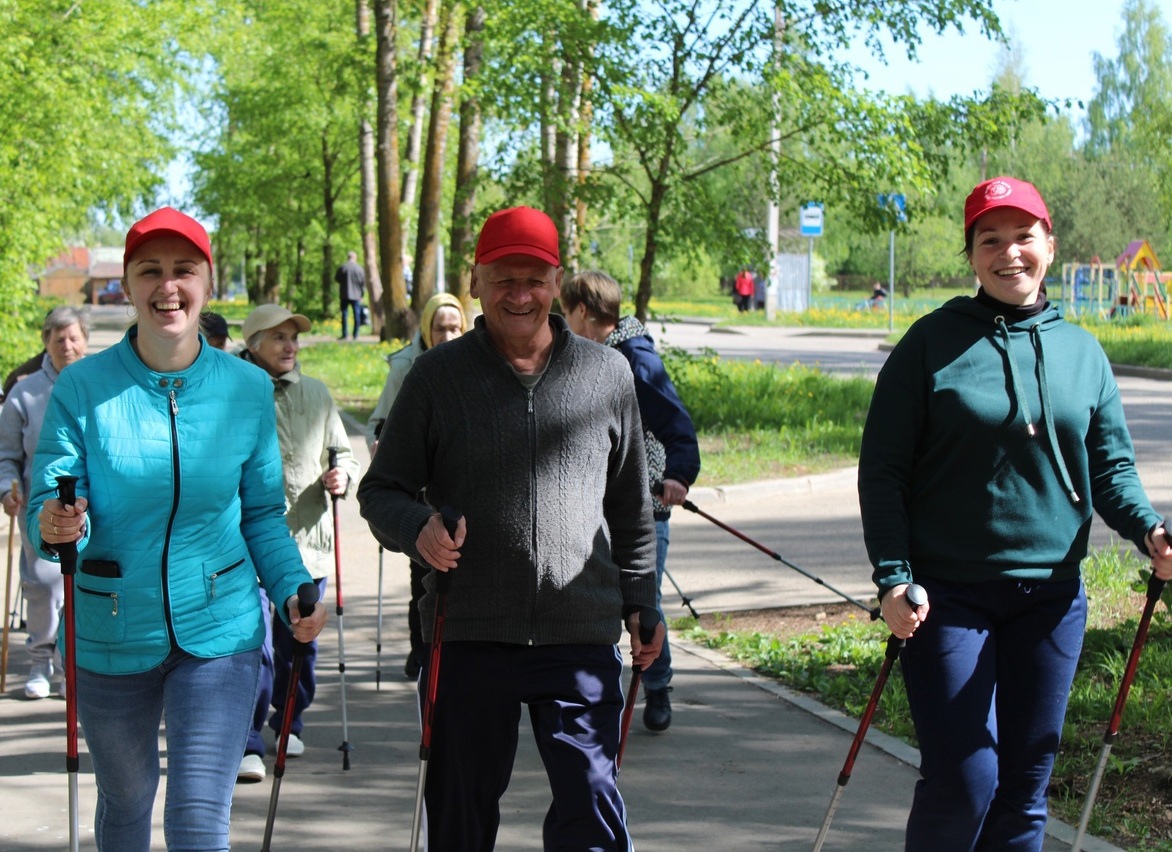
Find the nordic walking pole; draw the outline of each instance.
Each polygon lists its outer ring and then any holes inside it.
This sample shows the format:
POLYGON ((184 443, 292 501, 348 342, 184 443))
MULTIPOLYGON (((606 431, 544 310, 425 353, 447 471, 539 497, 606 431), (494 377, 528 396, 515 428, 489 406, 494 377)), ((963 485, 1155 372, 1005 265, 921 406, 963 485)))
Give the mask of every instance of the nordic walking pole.
MULTIPOLYGON (((338 503, 338 495, 331 494, 334 534, 336 611, 337 623, 343 741, 338 750, 343 753, 343 771, 350 769, 350 752, 352 748, 349 742, 346 696, 344 631, 343 617, 344 611, 342 580, 341 543, 338 503)), ((337 467, 338 447, 328 447, 329 469, 337 467)))
MULTIPOLYGON (((631 679, 626 701, 621 718, 620 739, 616 756, 616 773, 620 770, 635 706, 641 676, 642 666, 633 663, 631 679)), ((657 609, 651 608, 645 608, 640 611, 639 637, 642 643, 646 644, 653 641, 656 627, 660 624, 660 615, 657 609)))
MULTIPOLYGON (((76 633, 74 609, 74 577, 76 573, 78 552, 76 542, 66 542, 55 545, 60 560, 61 570, 64 580, 64 649, 67 743, 66 764, 69 786, 70 851, 75 852, 79 851, 79 822, 78 783, 79 761, 76 680, 76 633)), ((76 499, 76 476, 56 476, 59 501, 66 506, 74 506, 76 499)))
POLYGON ((376 685, 376 691, 381 690, 381 661, 382 639, 383 604, 384 547, 380 544, 378 550, 378 587, 377 610, 376 643, 376 669, 375 673, 376 685))
MULTIPOLYGON (((9 615, 11 603, 11 582, 14 557, 15 525, 16 518, 14 514, 10 519, 7 547, 7 566, 5 586, 4 622, 2 634, 2 648, 0 648, 0 694, 5 693, 8 658, 9 634, 11 619, 9 615)), ((19 510, 20 502, 20 489, 18 480, 14 478, 11 482, 11 495, 16 502, 19 510)))
MULTIPOLYGON (((1078 852, 1087 829, 1100 783, 1103 776, 1114 741, 1120 729, 1122 715, 1146 639, 1150 622, 1165 585, 1165 581, 1157 578, 1154 572, 1149 578, 1145 604, 1110 719, 1103 738, 1103 745, 1082 810, 1078 827, 1071 849, 1078 852)), ((1172 539, 1166 531, 1165 537, 1172 545, 1172 539)))
POLYGON ((880 606, 868 607, 857 599, 846 594, 815 575, 805 570, 744 534, 700 509, 689 500, 685 500, 681 505, 686 510, 699 515, 786 566, 792 569, 867 612, 873 622, 880 617, 881 611, 880 606))
MULTIPOLYGON (((665 565, 663 569, 664 574, 669 580, 679 595, 682 601, 681 605, 688 609, 692 617, 698 619, 699 615, 692 605, 692 598, 686 595, 680 586, 665 565)), ((657 497, 662 497, 664 487, 662 481, 657 483, 653 486, 652 491, 657 497)))
POLYGON ((693 618, 699 618, 698 614, 692 605, 692 598, 686 595, 665 565, 664 570, 664 574, 669 580, 680 596, 682 601, 681 605, 686 607, 689 611, 693 618))
MULTIPOLYGON (((887 640, 885 658, 842 769, 822 826, 818 834, 812 852, 821 850, 843 791, 850 778, 853 766, 877 707, 879 699, 894 663, 905 645, 906 641, 891 634, 887 640)), ((908 603, 917 609, 928 602, 926 591, 920 585, 912 583, 908 585, 905 593, 908 603)))
MULTIPOLYGON (((294 639, 292 668, 284 706, 283 717, 278 741, 273 783, 270 799, 262 848, 262 852, 269 852, 281 784, 285 769, 288 743, 294 714, 297 689, 307 651, 308 645, 294 639)), ((302 618, 312 617, 319 596, 316 583, 308 582, 300 585, 297 591, 299 613, 302 618)))
MULTIPOLYGON (((424 694, 419 755, 419 768, 411 837, 410 852, 416 852, 421 829, 425 789, 432 734, 442 648, 442 639, 446 613, 447 597, 451 582, 451 572, 434 570, 436 582, 436 598, 433 630, 426 684, 423 684, 424 694)), ((448 535, 454 540, 461 515, 457 510, 443 506, 441 514, 448 535)))

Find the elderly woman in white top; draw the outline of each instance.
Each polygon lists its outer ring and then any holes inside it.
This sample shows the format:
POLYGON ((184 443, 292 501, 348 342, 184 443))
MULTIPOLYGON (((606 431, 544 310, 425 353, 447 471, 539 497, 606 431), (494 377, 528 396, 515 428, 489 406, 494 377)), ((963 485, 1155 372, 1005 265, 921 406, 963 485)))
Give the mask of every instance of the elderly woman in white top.
POLYGON ((71 307, 61 306, 50 311, 42 326, 42 339, 46 350, 40 370, 17 382, 0 412, 0 486, 3 490, 3 509, 7 515, 18 519, 21 537, 20 574, 27 610, 28 635, 26 645, 30 673, 23 689, 28 699, 48 698, 55 673, 54 654, 64 587, 60 564, 40 558, 30 538, 23 509, 28 490, 33 458, 47 403, 58 374, 68 365, 85 356, 89 338, 89 320, 87 315, 71 307))

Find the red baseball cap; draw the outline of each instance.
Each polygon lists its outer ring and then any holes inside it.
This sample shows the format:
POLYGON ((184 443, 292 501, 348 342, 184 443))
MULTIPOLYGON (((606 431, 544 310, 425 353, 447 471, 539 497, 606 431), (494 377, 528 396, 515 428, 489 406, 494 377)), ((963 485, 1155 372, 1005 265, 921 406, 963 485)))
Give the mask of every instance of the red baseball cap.
POLYGON ((1043 221, 1048 230, 1053 229, 1049 212, 1039 192, 1032 184, 1011 177, 1001 176, 982 182, 973 189, 966 200, 964 211, 964 228, 966 232, 979 217, 994 209, 1002 207, 1010 207, 1021 210, 1043 221))
POLYGON ((138 247, 149 240, 162 235, 171 235, 185 238, 199 250, 213 267, 210 239, 204 227, 194 219, 170 207, 162 207, 137 222, 131 227, 126 236, 124 254, 124 269, 128 264, 130 259, 138 247))
POLYGON ((515 207, 498 211, 487 218, 480 231, 475 253, 476 264, 488 263, 509 255, 526 255, 549 263, 554 266, 560 266, 559 236, 555 223, 543 212, 529 207, 515 207))

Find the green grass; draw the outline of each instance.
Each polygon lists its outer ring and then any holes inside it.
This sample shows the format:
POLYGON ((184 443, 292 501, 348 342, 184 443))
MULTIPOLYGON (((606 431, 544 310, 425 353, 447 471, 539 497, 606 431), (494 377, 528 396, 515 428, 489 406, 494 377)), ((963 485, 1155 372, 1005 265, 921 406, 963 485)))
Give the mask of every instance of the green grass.
POLYGON ((862 429, 874 382, 864 378, 837 378, 803 365, 786 366, 720 359, 712 351, 695 356, 675 348, 663 351, 664 363, 697 428, 703 458, 702 485, 719 485, 817 472, 853 463, 858 453, 862 429))
POLYGON ((302 349, 298 357, 304 374, 321 379, 329 387, 337 405, 352 415, 361 423, 366 424, 385 383, 388 371, 385 357, 406 345, 406 340, 387 343, 361 344, 334 342, 316 344, 302 349))
MULTIPOLYGON (((1084 649, 1071 691, 1062 744, 1051 781, 1051 812, 1058 819, 1076 825, 1101 746, 1143 606, 1147 579, 1146 565, 1131 548, 1120 550, 1112 547, 1093 552, 1083 565, 1088 594, 1088 626, 1084 649)), ((1133 850, 1172 850, 1163 795, 1172 772, 1167 756, 1172 734, 1172 595, 1169 591, 1157 608, 1089 828, 1090 832, 1133 850)), ((691 617, 674 620, 675 629, 685 638, 722 651, 751 668, 857 718, 864 710, 883 661, 887 632, 883 625, 852 616, 845 626, 826 625, 798 636, 786 637, 702 629, 691 617)), ((902 676, 897 666, 887 682, 872 722, 873 727, 915 744, 902 676)))

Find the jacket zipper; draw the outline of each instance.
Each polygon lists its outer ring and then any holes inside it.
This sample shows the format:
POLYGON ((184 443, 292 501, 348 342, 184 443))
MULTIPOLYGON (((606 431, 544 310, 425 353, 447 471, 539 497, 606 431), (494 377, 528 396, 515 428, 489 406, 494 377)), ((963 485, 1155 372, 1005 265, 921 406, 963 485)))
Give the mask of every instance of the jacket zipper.
POLYGON ((244 564, 245 560, 241 559, 235 563, 210 575, 210 595, 213 600, 216 596, 215 586, 217 578, 224 576, 244 564))
POLYGON ((115 592, 103 592, 86 588, 79 585, 76 587, 77 591, 91 596, 110 599, 111 603, 111 616, 117 616, 119 607, 119 594, 115 592))
POLYGON ((178 509, 180 493, 180 464, 177 425, 178 407, 175 393, 173 389, 169 393, 170 415, 170 425, 172 444, 173 489, 171 510, 168 518, 161 562, 161 572, 164 615, 172 649, 180 648, 174 630, 170 603, 168 567, 169 563, 169 549, 174 523, 178 509))
POLYGON ((537 512, 537 432, 534 401, 534 389, 527 389, 527 400, 528 428, 531 454, 530 459, 530 482, 531 504, 530 511, 531 533, 531 550, 535 572, 534 579, 534 602, 530 620, 531 630, 528 644, 532 646, 535 642, 536 608, 540 576, 539 565, 537 525, 538 521, 537 512))

